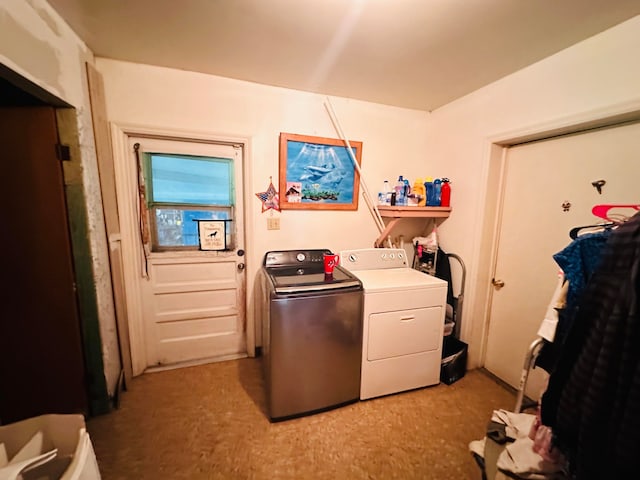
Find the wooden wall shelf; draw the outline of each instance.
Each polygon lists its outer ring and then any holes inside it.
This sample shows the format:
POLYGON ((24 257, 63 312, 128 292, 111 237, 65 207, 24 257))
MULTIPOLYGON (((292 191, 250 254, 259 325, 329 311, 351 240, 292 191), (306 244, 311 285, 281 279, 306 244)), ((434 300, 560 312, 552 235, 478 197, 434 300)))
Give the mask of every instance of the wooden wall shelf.
POLYGON ((385 240, 401 219, 406 218, 446 218, 450 215, 451 207, 420 207, 398 206, 379 206, 377 207, 381 217, 390 219, 386 225, 385 229, 379 235, 375 242, 375 247, 382 247, 385 240))
POLYGON ((395 218, 444 218, 448 217, 451 211, 451 207, 420 207, 398 206, 377 206, 378 209, 382 217, 395 218))

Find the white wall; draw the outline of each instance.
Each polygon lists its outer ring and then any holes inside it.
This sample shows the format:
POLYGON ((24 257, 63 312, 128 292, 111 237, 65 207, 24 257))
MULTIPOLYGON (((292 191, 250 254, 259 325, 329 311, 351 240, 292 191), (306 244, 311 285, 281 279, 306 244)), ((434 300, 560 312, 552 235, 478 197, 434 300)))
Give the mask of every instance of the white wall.
POLYGON ((499 149, 491 147, 493 142, 513 139, 524 133, 542 132, 584 121, 640 109, 640 56, 637 49, 640 44, 640 15, 613 28, 513 74, 433 112, 428 123, 428 151, 438 170, 452 179, 452 197, 453 213, 440 230, 445 249, 459 253, 467 262, 469 273, 463 318, 464 337, 470 344, 470 354, 473 364, 479 363, 489 294, 492 236, 496 195, 498 187, 496 169, 499 165, 499 149))
POLYGON ((93 55, 55 11, 43 0, 1 0, 0 5, 0 62, 25 78, 76 108, 82 166, 82 181, 87 202, 88 222, 90 233, 90 242, 105 370, 108 392, 112 394, 116 385, 120 367, 106 240, 88 94, 86 85, 85 62, 93 60, 93 55))
MULTIPOLYGON (((254 195, 267 189, 270 176, 278 189, 279 133, 284 132, 334 138, 339 138, 324 104, 323 96, 196 73, 98 58, 95 63, 104 80, 109 121, 123 125, 134 125, 248 138, 250 142, 245 192, 246 224, 249 236, 246 243, 248 292, 253 292, 253 282, 266 251, 284 249, 326 248, 336 251, 348 248, 372 247, 378 232, 364 201, 361 197, 358 211, 313 211, 285 210, 279 213, 281 230, 267 230, 267 218, 273 210, 261 213, 261 201, 254 195)), ((363 141, 361 170, 372 195, 376 195, 385 178, 394 179, 400 174, 412 176, 420 174, 417 170, 411 171, 411 165, 421 165, 425 157, 427 113, 340 98, 332 98, 331 102, 344 132, 351 140, 363 141)), ((248 312, 253 312, 253 305, 249 305, 248 312)))

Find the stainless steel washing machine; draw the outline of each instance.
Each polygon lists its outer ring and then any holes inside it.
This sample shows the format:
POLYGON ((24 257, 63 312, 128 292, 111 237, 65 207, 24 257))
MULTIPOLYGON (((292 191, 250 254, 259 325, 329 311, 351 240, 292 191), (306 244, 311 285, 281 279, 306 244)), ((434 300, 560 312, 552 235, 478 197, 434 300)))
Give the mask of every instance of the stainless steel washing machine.
POLYGON ((319 411, 359 400, 363 322, 363 291, 361 281, 340 266, 336 266, 332 276, 324 275, 323 254, 331 251, 321 250, 272 251, 265 254, 262 271, 262 289, 263 361, 265 376, 268 415, 271 420, 279 420, 319 411))

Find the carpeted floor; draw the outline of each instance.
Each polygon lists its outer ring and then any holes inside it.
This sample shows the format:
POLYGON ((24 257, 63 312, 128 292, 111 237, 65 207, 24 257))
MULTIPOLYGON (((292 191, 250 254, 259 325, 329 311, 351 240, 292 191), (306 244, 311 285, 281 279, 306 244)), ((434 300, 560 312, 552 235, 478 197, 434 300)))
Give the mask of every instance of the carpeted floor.
POLYGON ((270 424, 265 414, 264 393, 259 359, 243 359, 142 375, 133 379, 126 392, 122 393, 120 408, 106 415, 90 419, 87 423, 98 460, 103 480, 130 479, 337 479, 457 479, 480 479, 480 471, 468 451, 469 442, 483 437, 492 410, 500 408, 513 409, 516 396, 480 370, 469 371, 465 377, 449 386, 445 384, 360 402, 314 415, 270 424))

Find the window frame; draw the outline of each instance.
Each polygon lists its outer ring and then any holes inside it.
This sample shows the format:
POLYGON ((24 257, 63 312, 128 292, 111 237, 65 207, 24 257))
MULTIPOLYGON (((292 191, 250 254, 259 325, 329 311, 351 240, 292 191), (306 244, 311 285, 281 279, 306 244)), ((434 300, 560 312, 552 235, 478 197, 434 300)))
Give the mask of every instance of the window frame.
POLYGON ((225 212, 227 220, 226 247, 224 251, 232 251, 237 247, 234 214, 237 201, 236 192, 235 163, 237 159, 227 155, 217 155, 213 152, 194 152, 160 148, 153 148, 141 152, 141 166, 144 188, 144 207, 146 211, 146 221, 148 228, 148 235, 147 242, 151 253, 174 252, 201 252, 198 241, 195 245, 160 245, 156 213, 158 209, 193 210, 216 212, 225 212), (179 161, 181 157, 186 158, 204 159, 201 161, 222 161, 227 163, 229 173, 229 194, 230 204, 207 204, 164 202, 154 201, 153 196, 152 159, 153 155, 176 157, 179 161))
POLYGON ((214 211, 228 212, 228 218, 226 235, 227 237, 227 244, 224 251, 229 251, 235 249, 235 234, 233 226, 234 222, 233 216, 234 206, 226 207, 217 206, 213 207, 200 205, 188 204, 157 203, 152 206, 147 206, 149 229, 149 243, 152 253, 183 251, 189 252, 192 251, 200 251, 198 243, 191 245, 172 246, 160 245, 158 241, 156 215, 156 209, 198 210, 199 211, 214 211))

